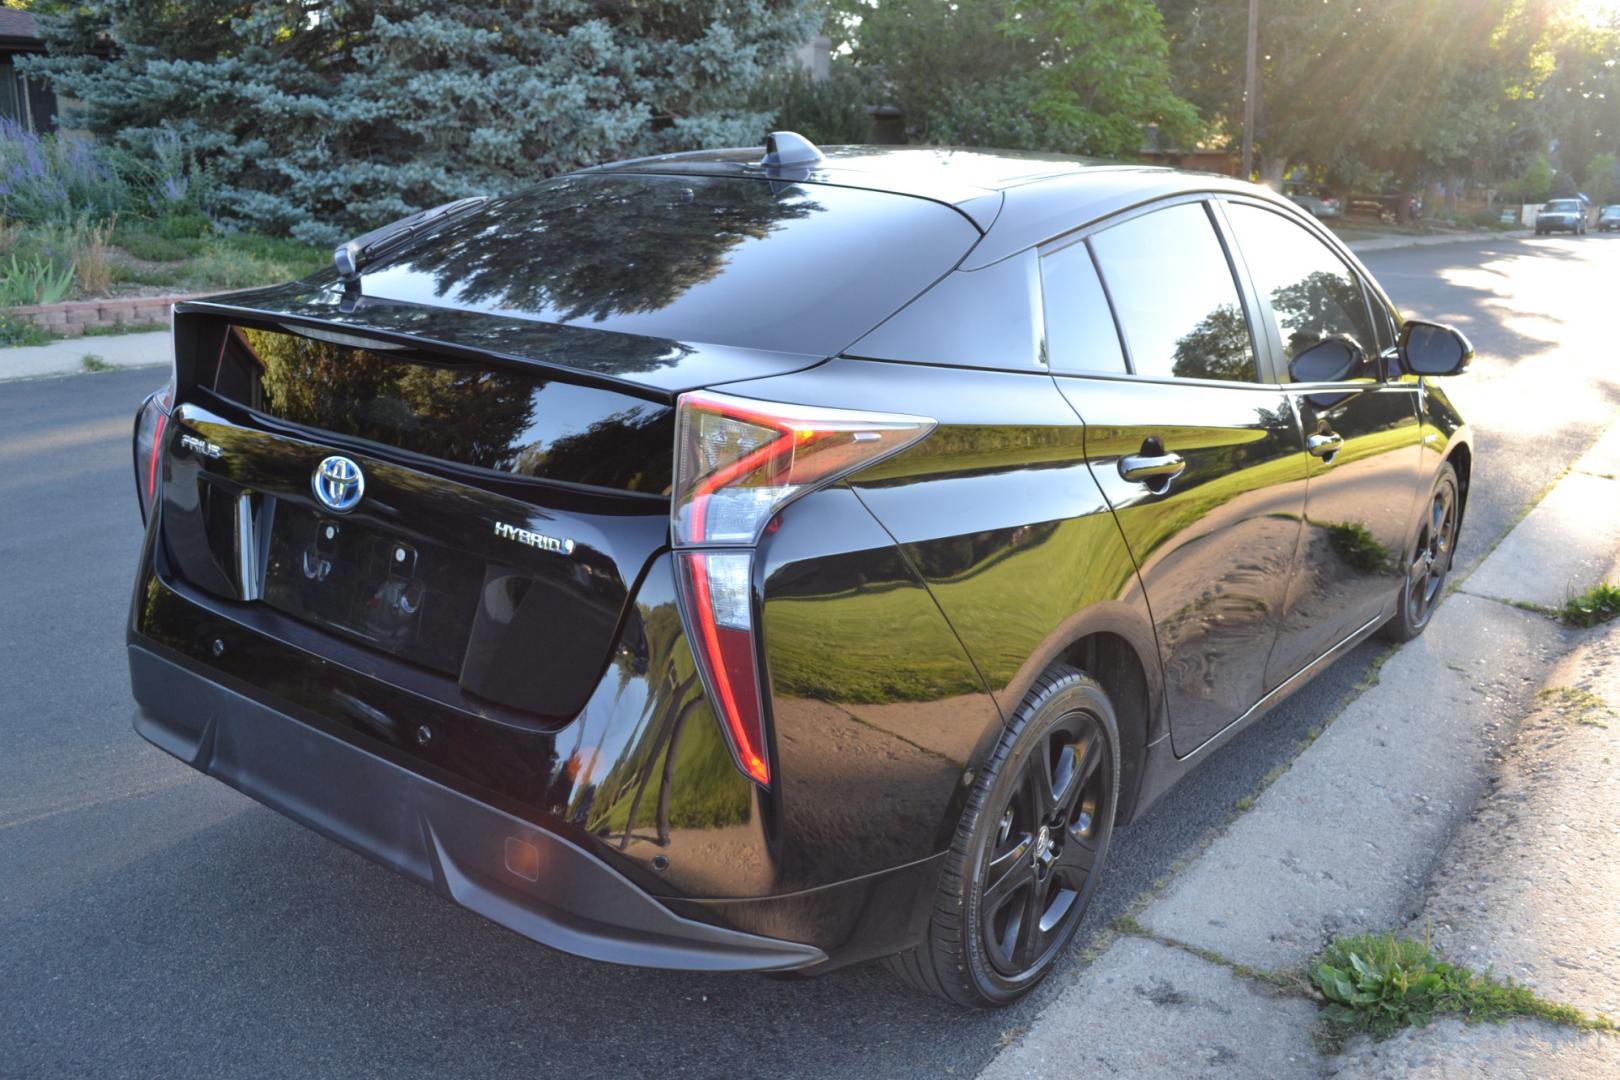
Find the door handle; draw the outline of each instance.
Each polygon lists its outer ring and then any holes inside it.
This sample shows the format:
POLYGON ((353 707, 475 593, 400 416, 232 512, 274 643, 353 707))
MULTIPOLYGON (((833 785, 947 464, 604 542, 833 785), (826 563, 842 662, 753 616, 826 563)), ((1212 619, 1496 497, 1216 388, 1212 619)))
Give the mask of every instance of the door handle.
POLYGON ((1119 460, 1118 469, 1120 476, 1128 481, 1152 485, 1159 481, 1166 484, 1186 470, 1186 462, 1180 455, 1168 452, 1159 454, 1142 454, 1125 456, 1119 460))
POLYGON ((1343 445, 1343 437, 1336 433, 1329 432, 1310 435, 1306 441, 1306 447, 1309 453, 1320 458, 1328 458, 1335 454, 1343 445))

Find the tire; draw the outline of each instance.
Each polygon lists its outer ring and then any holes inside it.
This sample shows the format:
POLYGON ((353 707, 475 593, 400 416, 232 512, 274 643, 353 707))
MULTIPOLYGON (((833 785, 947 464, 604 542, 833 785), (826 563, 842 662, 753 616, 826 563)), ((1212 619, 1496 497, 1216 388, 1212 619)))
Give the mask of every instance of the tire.
POLYGON ((1409 641, 1421 634, 1429 623, 1443 596, 1445 582, 1452 566, 1461 511, 1460 488, 1456 472, 1447 461, 1442 466, 1435 482, 1399 595, 1397 613, 1380 629, 1384 639, 1399 643, 1409 641))
POLYGON ((1099 880, 1111 840, 1117 806, 1120 772, 1118 723, 1108 695, 1095 680, 1071 668, 1056 665, 1035 682, 977 778, 947 855, 927 932, 919 944, 887 960, 889 968, 913 986, 960 1006, 999 1007, 1023 997, 1050 972, 1071 942, 1099 880))

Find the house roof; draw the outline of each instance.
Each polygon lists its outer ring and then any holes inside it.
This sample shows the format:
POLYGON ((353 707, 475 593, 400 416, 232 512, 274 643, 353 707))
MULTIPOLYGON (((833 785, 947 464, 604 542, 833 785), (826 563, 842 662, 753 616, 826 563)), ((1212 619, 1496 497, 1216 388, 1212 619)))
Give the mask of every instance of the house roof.
POLYGON ((36 18, 31 12, 6 7, 0 9, 0 50, 10 51, 35 50, 43 47, 43 40, 40 35, 36 18))

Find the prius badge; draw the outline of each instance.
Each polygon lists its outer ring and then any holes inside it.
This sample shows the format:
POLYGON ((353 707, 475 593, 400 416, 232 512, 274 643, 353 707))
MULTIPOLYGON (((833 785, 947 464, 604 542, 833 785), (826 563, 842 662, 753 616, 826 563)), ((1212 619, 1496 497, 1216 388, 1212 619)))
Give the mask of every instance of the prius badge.
POLYGON ((494 524, 494 532, 499 537, 541 550, 564 555, 571 555, 575 548, 574 540, 566 538, 557 538, 514 526, 497 520, 494 524))

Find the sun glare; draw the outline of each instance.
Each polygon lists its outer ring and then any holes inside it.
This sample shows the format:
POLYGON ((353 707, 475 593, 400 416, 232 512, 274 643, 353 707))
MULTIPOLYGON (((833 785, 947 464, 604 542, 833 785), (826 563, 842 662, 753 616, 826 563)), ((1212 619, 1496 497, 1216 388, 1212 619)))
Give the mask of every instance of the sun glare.
POLYGON ((1594 25, 1614 25, 1620 22, 1620 0, 1562 0, 1568 10, 1594 25))

